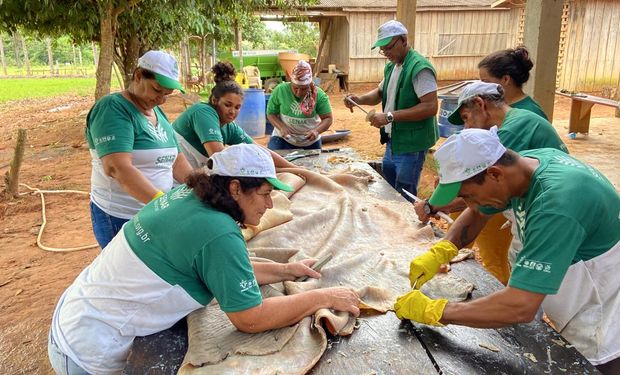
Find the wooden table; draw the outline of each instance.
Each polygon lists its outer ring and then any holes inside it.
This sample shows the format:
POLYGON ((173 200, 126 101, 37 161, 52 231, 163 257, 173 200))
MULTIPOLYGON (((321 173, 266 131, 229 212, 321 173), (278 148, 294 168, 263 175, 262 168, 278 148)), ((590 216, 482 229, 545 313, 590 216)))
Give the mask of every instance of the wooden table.
MULTIPOLYGON (((476 329, 458 326, 434 327, 399 320, 390 312, 383 315, 360 315, 360 327, 349 337, 329 337, 328 348, 316 366, 311 370, 311 374, 426 374, 598 374, 597 370, 575 349, 566 343, 561 336, 542 321, 517 325, 501 329, 476 329), (498 353, 484 348, 480 344, 499 349, 498 353)), ((187 326, 184 320, 170 329, 150 336, 136 338, 124 374, 174 374, 179 368, 187 349, 187 326)), ((478 287, 473 293, 474 299, 504 288, 501 284, 488 273, 474 260, 453 264, 452 272, 474 283, 478 287)), ((366 163, 354 162, 355 167, 364 168, 375 175, 376 181, 370 185, 371 192, 382 199, 405 201, 402 197, 366 163)), ((334 153, 324 153, 294 160, 296 164, 312 168, 330 166, 326 160, 333 155, 356 157, 351 151, 344 150, 334 153)))
POLYGON ((614 100, 581 93, 571 93, 556 91, 556 94, 562 96, 567 97, 571 99, 571 104, 569 126, 569 133, 580 133, 587 134, 589 131, 591 112, 592 107, 596 104, 604 105, 616 108, 620 108, 620 102, 614 100))

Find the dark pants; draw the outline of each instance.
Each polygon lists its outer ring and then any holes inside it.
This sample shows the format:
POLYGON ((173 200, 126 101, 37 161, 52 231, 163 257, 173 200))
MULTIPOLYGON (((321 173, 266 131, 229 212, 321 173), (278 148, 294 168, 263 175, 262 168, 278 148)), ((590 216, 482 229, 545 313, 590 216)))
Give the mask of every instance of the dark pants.
POLYGON ((268 144, 268 148, 272 150, 278 150, 299 149, 303 149, 307 150, 314 149, 321 149, 322 145, 321 138, 312 144, 304 147, 296 146, 287 142, 284 138, 276 136, 271 136, 268 144))
POLYGON ((610 361, 604 364, 596 366, 597 369, 604 375, 615 375, 620 374, 620 358, 616 358, 616 359, 610 361))
POLYGON ((411 202, 413 199, 401 193, 403 188, 417 196, 417 188, 419 181, 427 150, 416 152, 411 152, 397 155, 393 155, 392 151, 391 140, 386 145, 386 150, 382 162, 382 168, 385 178, 389 184, 411 202))
POLYGON ((112 216, 108 214, 91 201, 90 204, 91 216, 91 220, 94 234, 98 243, 103 250, 107 245, 121 229, 124 223, 130 220, 128 219, 124 219, 112 216))

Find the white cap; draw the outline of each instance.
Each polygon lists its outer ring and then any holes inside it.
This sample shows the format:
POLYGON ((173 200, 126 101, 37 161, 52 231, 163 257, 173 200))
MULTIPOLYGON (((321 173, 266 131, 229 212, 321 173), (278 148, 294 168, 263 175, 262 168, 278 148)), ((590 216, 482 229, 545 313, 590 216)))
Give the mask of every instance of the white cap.
POLYGON ((463 103, 476 96, 483 95, 503 95, 503 90, 501 89, 501 85, 494 83, 489 83, 478 80, 476 80, 466 86, 461 92, 458 99, 458 104, 456 108, 448 117, 449 122, 456 125, 462 125, 464 122, 461 117, 459 111, 463 103))
POLYGON ((497 127, 493 126, 490 130, 480 129, 466 129, 449 137, 433 155, 438 165, 440 179, 439 184, 429 201, 430 205, 444 206, 456 198, 460 190, 462 181, 474 176, 495 164, 507 150, 501 143, 497 135, 497 127))
POLYGON ((138 67, 145 69, 154 73, 157 82, 163 87, 172 90, 177 89, 184 93, 185 93, 184 88, 178 80, 178 67, 176 59, 171 55, 163 51, 152 50, 145 53, 138 61, 138 67))
POLYGON ((408 31, 403 24, 395 20, 390 20, 383 24, 378 28, 378 32, 377 41, 373 44, 372 49, 378 47, 382 47, 388 44, 394 36, 407 35, 408 31))
POLYGON ((274 163, 271 154, 264 148, 255 144, 236 144, 228 147, 221 151, 214 154, 209 158, 213 162, 211 168, 205 167, 209 175, 214 175, 236 177, 251 177, 264 178, 277 189, 289 192, 293 191, 292 187, 277 179, 274 163))

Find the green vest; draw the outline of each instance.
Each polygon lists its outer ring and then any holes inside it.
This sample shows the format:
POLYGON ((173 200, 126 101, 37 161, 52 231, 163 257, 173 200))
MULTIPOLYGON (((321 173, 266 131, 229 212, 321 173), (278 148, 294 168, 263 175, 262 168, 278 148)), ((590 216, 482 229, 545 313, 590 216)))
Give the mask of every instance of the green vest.
MULTIPOLYGON (((411 152, 426 150, 433 146, 439 138, 435 115, 423 120, 415 121, 403 121, 393 122, 391 131, 392 151, 395 155, 411 152)), ((397 83, 398 90, 395 97, 395 106, 394 110, 405 109, 417 105, 420 101, 412 87, 413 78, 423 69, 430 69, 435 75, 435 70, 427 59, 411 48, 405 57, 402 70, 397 83)), ((387 89, 394 66, 393 62, 388 62, 384 70, 384 84, 382 90, 382 108, 385 108, 385 104, 387 99, 387 89)), ((380 130, 382 144, 386 143, 389 139, 388 135, 382 127, 380 130)))

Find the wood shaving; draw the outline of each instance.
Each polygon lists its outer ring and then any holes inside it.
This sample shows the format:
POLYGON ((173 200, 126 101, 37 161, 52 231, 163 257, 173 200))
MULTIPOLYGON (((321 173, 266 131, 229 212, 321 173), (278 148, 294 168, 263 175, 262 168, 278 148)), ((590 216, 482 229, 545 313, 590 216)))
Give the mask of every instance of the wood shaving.
POLYGON ((485 343, 479 343, 478 345, 483 348, 487 349, 493 352, 500 352, 500 349, 497 347, 491 344, 485 343))
POLYGON ((531 361, 535 363, 539 362, 533 353, 523 353, 523 356, 531 361))

